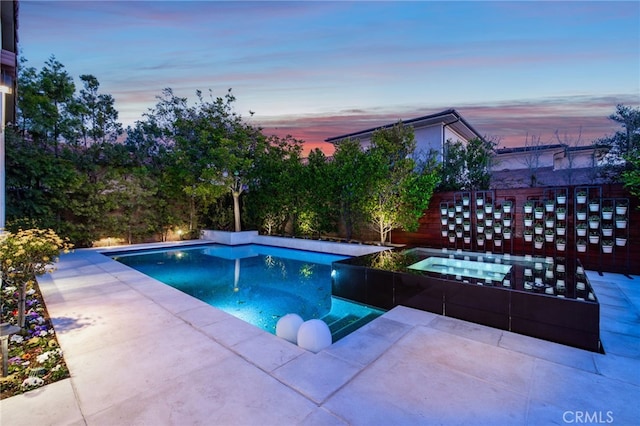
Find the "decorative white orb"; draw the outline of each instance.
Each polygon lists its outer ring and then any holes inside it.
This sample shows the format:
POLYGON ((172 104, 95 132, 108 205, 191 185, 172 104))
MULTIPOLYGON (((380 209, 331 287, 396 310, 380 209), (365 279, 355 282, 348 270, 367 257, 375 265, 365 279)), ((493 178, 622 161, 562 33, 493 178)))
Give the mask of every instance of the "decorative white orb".
POLYGON ((286 340, 295 344, 297 343, 298 330, 304 321, 300 316, 294 313, 290 313, 285 315, 279 319, 276 325, 276 335, 286 340))
POLYGON ((317 319, 312 319, 303 323, 298 330, 297 341, 299 347, 316 353, 328 347, 332 344, 332 338, 330 330, 328 326, 324 321, 317 319))

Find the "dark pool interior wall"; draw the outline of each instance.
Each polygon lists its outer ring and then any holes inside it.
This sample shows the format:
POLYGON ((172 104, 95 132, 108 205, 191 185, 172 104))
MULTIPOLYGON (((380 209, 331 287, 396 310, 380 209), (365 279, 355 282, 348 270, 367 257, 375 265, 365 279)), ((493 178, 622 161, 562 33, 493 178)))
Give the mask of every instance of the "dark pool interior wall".
POLYGON ((573 259, 529 256, 518 256, 419 248, 384 252, 333 262, 332 291, 335 295, 384 309, 402 305, 572 346, 602 353, 599 335, 599 304, 579 261, 573 259), (431 256, 477 263, 480 270, 484 264, 497 263, 512 266, 506 275, 494 279, 490 276, 480 278, 465 274, 464 268, 437 272, 417 270, 409 267, 431 256))

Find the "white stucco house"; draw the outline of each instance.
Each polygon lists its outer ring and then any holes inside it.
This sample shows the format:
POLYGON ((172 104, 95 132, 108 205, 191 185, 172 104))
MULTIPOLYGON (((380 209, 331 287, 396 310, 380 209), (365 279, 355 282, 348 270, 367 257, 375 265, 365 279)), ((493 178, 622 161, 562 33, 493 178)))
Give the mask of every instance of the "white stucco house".
MULTIPOLYGON (((438 157, 441 161, 445 142, 449 140, 454 141, 460 141, 464 143, 476 138, 484 139, 455 109, 448 109, 437 113, 407 120, 402 120, 403 125, 413 126, 416 143, 416 152, 422 152, 427 153, 433 150, 438 153, 438 157)), ((378 130, 392 127, 398 123, 398 121, 385 125, 329 138, 324 141, 337 145, 342 141, 348 139, 359 140, 362 146, 366 147, 370 145, 372 134, 378 130)))

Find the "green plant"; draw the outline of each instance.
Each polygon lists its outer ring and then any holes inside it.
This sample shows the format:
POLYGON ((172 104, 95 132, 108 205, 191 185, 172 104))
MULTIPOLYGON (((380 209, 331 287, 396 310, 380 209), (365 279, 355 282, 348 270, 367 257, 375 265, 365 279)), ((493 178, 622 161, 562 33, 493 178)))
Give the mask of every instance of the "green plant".
POLYGON ((3 285, 14 286, 19 289, 18 319, 17 324, 20 328, 24 328, 25 302, 26 287, 34 282, 36 276, 53 271, 53 264, 61 251, 68 251, 72 246, 51 230, 29 229, 31 230, 21 230, 16 233, 6 233, 0 234, 0 264, 2 268, 2 275, 3 285))

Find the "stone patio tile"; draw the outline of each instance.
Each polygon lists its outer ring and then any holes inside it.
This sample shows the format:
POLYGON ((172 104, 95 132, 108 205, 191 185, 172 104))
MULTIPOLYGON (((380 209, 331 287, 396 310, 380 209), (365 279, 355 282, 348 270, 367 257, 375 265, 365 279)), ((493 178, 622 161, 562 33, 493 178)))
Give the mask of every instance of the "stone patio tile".
POLYGON ((320 404, 350 380, 361 370, 361 366, 333 356, 328 353, 322 351, 316 354, 309 352, 298 357, 281 367, 273 371, 273 375, 284 383, 293 388, 317 403, 320 404))
POLYGON ((527 396, 441 364, 440 360, 419 356, 412 346, 430 345, 429 341, 419 341, 418 336, 411 333, 345 386, 328 399, 324 407, 344 419, 351 425, 454 425, 524 424, 527 396), (411 346, 412 350, 406 351, 406 345, 411 346))
POLYGON ((269 333, 261 333, 253 338, 241 341, 233 346, 232 350, 239 354, 248 361, 265 371, 269 372, 308 352, 294 344, 269 333))
MULTIPOLYGON (((359 329, 333 344, 328 348, 324 352, 353 363, 358 364, 363 366, 369 364, 381 355, 392 346, 393 341, 383 339, 376 335, 363 330, 359 329)), ((381 320, 379 318, 373 321, 381 320)))
POLYGON ((8 426, 30 426, 46 424, 57 425, 85 425, 84 420, 74 394, 71 379, 65 379, 35 390, 0 401, 0 424, 8 426))
POLYGON ((624 357, 613 354, 608 354, 604 355, 595 353, 594 358, 598 372, 604 376, 615 379, 635 385, 640 387, 640 359, 624 357))
POLYGON ((323 408, 317 408, 307 416, 300 424, 307 426, 348 426, 348 423, 329 412, 323 408))
POLYGON ((498 386, 508 388, 510 392, 515 392, 525 396, 528 392, 529 382, 533 373, 534 358, 521 353, 508 350, 492 345, 485 344, 427 327, 416 327, 393 347, 408 354, 422 365, 426 363, 435 363, 444 368, 472 376, 498 386))
POLYGON ((135 397, 113 404, 102 411, 87 417, 88 424, 109 426, 120 424, 153 425, 171 424, 176 425, 289 425, 302 424, 303 420, 316 410, 315 404, 245 361, 237 357, 227 357, 223 359, 210 359, 206 362, 200 363, 198 369, 185 371, 175 370, 176 376, 171 379, 166 376, 164 381, 141 389, 135 397))
POLYGON ((638 337, 622 334, 601 329, 600 336, 606 354, 613 354, 625 357, 640 359, 640 338, 638 337))
POLYGON ((410 330, 412 326, 384 317, 384 316, 375 319, 362 327, 357 331, 359 331, 370 334, 389 342, 395 342, 410 330))
MULTIPOLYGON (((232 356, 231 352, 207 338, 186 324, 181 323, 137 338, 78 355, 65 349, 65 359, 70 370, 82 411, 87 415, 94 414, 131 398, 135 399, 141 393, 173 382, 176 378, 202 367, 203 362, 214 364, 232 356)), ((96 335, 96 340, 100 340, 100 336, 96 335)))
POLYGON ((93 304, 86 300, 63 311, 52 309, 50 315, 59 341, 62 346, 73 345, 75 355, 84 353, 122 342, 133 341, 142 336, 161 331, 176 324, 177 318, 151 301, 138 296, 123 303, 121 298, 113 299, 106 297, 95 299, 93 304))
POLYGON ((534 357, 543 359, 560 364, 569 366, 593 373, 597 372, 596 366, 593 358, 595 353, 556 343, 519 334, 505 331, 503 334, 499 344, 500 347, 525 354, 534 357))
POLYGON ((435 319, 442 316, 433 313, 403 306, 397 306, 385 313, 383 317, 409 325, 426 325, 435 319))
POLYGON ((429 327, 455 335, 491 345, 497 346, 502 334, 502 330, 448 317, 440 316, 429 323, 429 327))
POLYGON ((206 326, 229 318, 229 314, 228 314, 203 302, 197 306, 174 314, 178 317, 197 328, 201 328, 206 326))
POLYGON ((221 321, 199 328, 202 332, 224 346, 230 348, 241 342, 251 338, 254 338, 261 334, 268 334, 267 332, 259 328, 237 318, 225 313, 228 317, 221 321))
POLYGON ((532 406, 540 402, 557 407, 557 411, 548 417, 555 418, 561 425, 563 413, 567 411, 585 411, 603 413, 611 412, 615 424, 629 425, 636 424, 640 415, 640 406, 635 402, 640 392, 640 387, 596 374, 589 373, 576 369, 541 360, 536 360, 535 373, 532 384, 530 397, 532 406))

